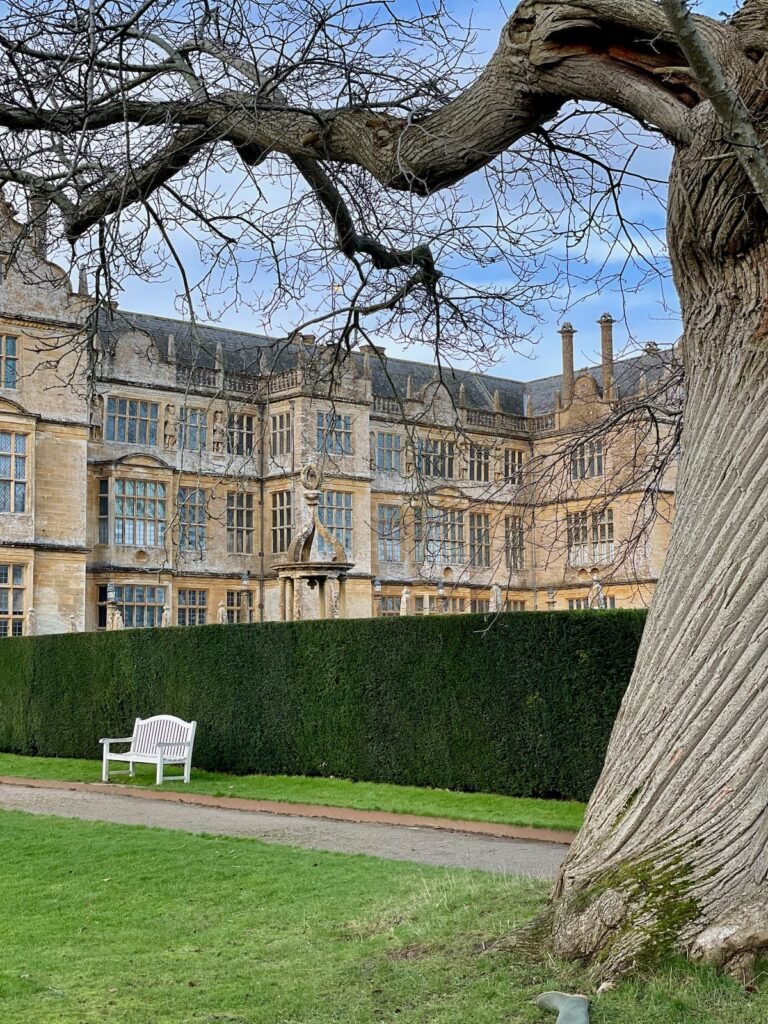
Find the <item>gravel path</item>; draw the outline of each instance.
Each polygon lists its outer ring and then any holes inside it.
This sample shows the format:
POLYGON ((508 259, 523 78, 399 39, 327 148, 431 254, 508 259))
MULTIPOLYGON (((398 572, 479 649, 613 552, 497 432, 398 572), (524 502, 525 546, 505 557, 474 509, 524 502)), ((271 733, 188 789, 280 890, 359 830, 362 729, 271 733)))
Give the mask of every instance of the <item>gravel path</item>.
POLYGON ((365 854, 396 860, 451 867, 470 868, 496 873, 520 874, 544 878, 553 877, 568 848, 558 844, 470 835, 427 828, 346 822, 170 803, 165 801, 137 800, 118 795, 46 789, 0 784, 0 809, 202 833, 258 838, 264 841, 338 852, 365 854))

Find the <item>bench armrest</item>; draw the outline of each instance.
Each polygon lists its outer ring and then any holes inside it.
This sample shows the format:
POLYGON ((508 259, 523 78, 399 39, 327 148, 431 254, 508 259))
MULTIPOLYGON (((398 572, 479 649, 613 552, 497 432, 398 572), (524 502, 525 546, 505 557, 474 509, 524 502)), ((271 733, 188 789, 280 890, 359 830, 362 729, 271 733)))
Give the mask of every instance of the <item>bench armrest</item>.
POLYGON ((103 738, 98 741, 102 744, 125 743, 131 743, 133 738, 134 737, 126 737, 122 738, 103 738))
POLYGON ((158 750, 172 747, 184 747, 191 748, 193 744, 192 741, 178 741, 174 742, 160 742, 155 745, 158 750))

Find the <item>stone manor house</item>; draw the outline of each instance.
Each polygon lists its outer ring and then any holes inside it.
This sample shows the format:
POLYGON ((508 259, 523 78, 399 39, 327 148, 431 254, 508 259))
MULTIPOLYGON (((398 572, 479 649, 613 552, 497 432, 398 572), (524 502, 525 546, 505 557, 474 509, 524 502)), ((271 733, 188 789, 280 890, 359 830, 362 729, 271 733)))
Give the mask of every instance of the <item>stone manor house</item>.
POLYGON ((372 345, 345 356, 305 335, 287 341, 116 309, 99 311, 96 334, 89 343, 84 325, 94 309, 93 300, 25 241, 21 227, 6 216, 4 245, 0 241, 0 636, 137 626, 377 615, 644 605, 653 591, 666 549, 675 481, 665 479, 657 500, 662 512, 640 544, 629 544, 642 498, 630 470, 637 460, 635 439, 597 429, 609 413, 668 373, 664 353, 652 346, 632 359, 614 361, 611 316, 600 318, 601 365, 574 372, 572 327, 562 325, 563 374, 527 383, 401 360, 372 345))

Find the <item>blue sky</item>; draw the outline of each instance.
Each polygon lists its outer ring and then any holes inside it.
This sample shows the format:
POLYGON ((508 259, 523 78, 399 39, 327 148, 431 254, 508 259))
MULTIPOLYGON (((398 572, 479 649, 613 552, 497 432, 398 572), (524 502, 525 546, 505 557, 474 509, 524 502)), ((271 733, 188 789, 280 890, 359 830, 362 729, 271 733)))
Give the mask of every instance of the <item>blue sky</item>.
MULTIPOLYGON (((499 375, 524 380, 560 372, 560 340, 556 330, 564 318, 570 320, 576 328, 576 359, 578 366, 595 362, 599 352, 599 330, 595 322, 603 312, 609 312, 618 320, 615 330, 616 348, 621 353, 653 339, 662 344, 675 342, 680 330, 676 297, 666 269, 663 247, 654 242, 652 255, 661 271, 642 278, 638 269, 629 267, 620 280, 609 283, 596 294, 593 285, 580 285, 576 279, 567 293, 562 287, 549 302, 538 307, 539 323, 531 325, 533 343, 523 343, 518 351, 506 350, 493 372, 499 375)), ((177 315, 175 283, 169 274, 157 282, 126 281, 120 299, 120 307, 173 317, 177 315)), ((471 3, 455 0, 450 5, 459 19, 471 16, 478 33, 478 49, 492 51, 505 17, 504 7, 496 3, 471 3)), ((663 231, 663 209, 636 192, 626 198, 625 213, 632 218, 663 231)), ((266 325, 256 310, 230 308, 223 311, 219 324, 261 333, 266 325)), ((604 240, 594 239, 579 255, 573 266, 576 277, 589 277, 607 254, 604 240)), ((640 168, 645 168, 656 177, 665 179, 671 155, 667 149, 657 149, 638 157, 640 168)), ((723 9, 733 10, 732 0, 702 0, 696 9, 716 17, 723 9)), ((412 344, 404 354, 408 358, 429 359, 429 348, 412 344)), ((393 355, 400 350, 391 338, 378 338, 393 355)), ((608 265, 610 271, 617 271, 621 262, 614 256, 608 265)), ((481 186, 469 179, 465 188, 470 193, 481 186)))

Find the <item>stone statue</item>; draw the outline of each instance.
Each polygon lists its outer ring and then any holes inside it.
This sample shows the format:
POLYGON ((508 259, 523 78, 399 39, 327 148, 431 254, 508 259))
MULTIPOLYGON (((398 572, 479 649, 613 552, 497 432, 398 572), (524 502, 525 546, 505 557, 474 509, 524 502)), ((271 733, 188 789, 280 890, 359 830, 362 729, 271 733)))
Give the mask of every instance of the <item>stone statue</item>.
POLYGON ((124 625, 122 614, 114 601, 108 603, 107 612, 107 618, 106 627, 107 631, 122 630, 124 625))
POLYGON ((501 588, 498 583, 494 583, 491 588, 491 591, 489 605, 489 611, 492 613, 498 613, 503 611, 503 597, 501 588))
POLYGON ((103 404, 101 396, 94 394, 91 399, 90 408, 90 434, 92 440, 101 440, 103 433, 103 404))
POLYGON ((71 614, 69 618, 69 624, 68 631, 71 633, 77 633, 78 631, 77 622, 74 614, 71 614))
POLYGON ((400 616, 404 616, 412 614, 411 605, 411 593, 409 585, 404 585, 401 595, 399 612, 400 616))
POLYGON ((37 635, 37 625, 36 612, 34 608, 30 607, 26 617, 24 632, 26 636, 33 636, 37 635))
POLYGON ((226 427, 224 423, 223 414, 221 411, 214 412, 212 451, 217 454, 223 454, 226 450, 226 427))
POLYGON ((216 620, 218 624, 228 624, 228 619, 226 603, 224 599, 221 599, 218 605, 217 614, 217 620, 216 620))
POLYGON ((169 403, 165 407, 164 430, 164 448, 168 449, 172 449, 176 447, 177 439, 177 429, 176 410, 174 405, 169 403))
POLYGON ((596 574, 593 574, 592 581, 588 594, 588 608, 604 609, 606 606, 606 601, 604 592, 601 581, 596 574))
POLYGON ((171 615, 171 606, 167 603, 163 605, 163 609, 160 626, 164 628, 172 626, 171 615))

